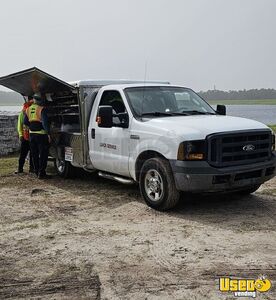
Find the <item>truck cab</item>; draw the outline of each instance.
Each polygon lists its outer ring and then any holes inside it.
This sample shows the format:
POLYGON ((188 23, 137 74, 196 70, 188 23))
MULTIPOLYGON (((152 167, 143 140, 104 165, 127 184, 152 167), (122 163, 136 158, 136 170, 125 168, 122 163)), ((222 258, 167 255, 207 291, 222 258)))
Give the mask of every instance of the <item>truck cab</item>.
POLYGON ((221 106, 214 109, 190 88, 172 85, 167 82, 111 81, 94 80, 66 83, 36 68, 23 71, 0 78, 0 83, 26 96, 31 95, 38 90, 45 96, 45 103, 51 124, 51 132, 52 142, 50 152, 55 161, 58 173, 65 178, 73 175, 76 167, 91 172, 96 172, 102 177, 113 179, 126 184, 139 183, 141 194, 145 201, 150 207, 160 210, 166 210, 175 206, 179 201, 181 192, 207 193, 218 192, 234 192, 242 194, 254 192, 261 184, 275 176, 275 140, 273 132, 265 125, 257 121, 225 115, 225 107, 221 106))

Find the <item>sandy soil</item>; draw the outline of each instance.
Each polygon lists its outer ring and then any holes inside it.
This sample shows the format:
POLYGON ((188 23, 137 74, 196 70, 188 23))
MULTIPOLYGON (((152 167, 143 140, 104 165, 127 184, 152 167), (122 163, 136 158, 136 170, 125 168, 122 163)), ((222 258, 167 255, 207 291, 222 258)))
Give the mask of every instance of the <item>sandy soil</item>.
POLYGON ((0 177, 0 299, 190 299, 237 299, 230 293, 219 293, 218 284, 219 276, 230 276, 256 278, 261 274, 266 274, 274 286, 268 293, 258 293, 257 299, 276 299, 276 235, 275 231, 276 195, 276 180, 271 181, 253 195, 244 197, 230 196, 192 196, 184 195, 180 205, 173 211, 166 213, 157 212, 147 207, 141 200, 137 186, 125 186, 115 182, 89 177, 72 180, 63 180, 56 177, 47 181, 40 181, 29 175, 9 175, 0 177))

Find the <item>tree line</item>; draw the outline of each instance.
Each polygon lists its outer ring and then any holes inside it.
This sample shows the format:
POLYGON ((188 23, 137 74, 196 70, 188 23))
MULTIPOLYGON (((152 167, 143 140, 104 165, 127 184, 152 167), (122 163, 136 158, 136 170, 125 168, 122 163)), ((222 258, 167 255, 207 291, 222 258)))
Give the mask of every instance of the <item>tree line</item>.
POLYGON ((215 90, 201 91, 199 92, 200 96, 206 100, 250 100, 271 99, 276 99, 276 90, 274 89, 251 89, 249 90, 239 90, 237 91, 233 90, 227 91, 215 90))

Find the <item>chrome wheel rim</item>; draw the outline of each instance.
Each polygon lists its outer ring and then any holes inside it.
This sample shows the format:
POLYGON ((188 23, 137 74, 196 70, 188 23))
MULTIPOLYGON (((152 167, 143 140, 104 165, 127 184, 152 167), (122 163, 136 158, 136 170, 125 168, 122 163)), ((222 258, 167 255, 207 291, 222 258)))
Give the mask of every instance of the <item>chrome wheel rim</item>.
POLYGON ((162 197, 164 192, 164 187, 162 178, 160 174, 157 170, 153 169, 148 170, 145 177, 145 190, 147 195, 151 201, 155 202, 159 201, 162 197))
POLYGON ((58 159, 56 159, 56 165, 59 173, 63 173, 65 169, 65 161, 58 159))

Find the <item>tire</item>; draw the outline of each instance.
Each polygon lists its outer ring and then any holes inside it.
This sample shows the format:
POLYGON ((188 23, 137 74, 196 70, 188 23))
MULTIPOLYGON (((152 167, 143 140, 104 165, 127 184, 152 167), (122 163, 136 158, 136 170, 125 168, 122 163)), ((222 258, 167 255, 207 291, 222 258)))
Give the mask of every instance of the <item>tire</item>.
POLYGON ((241 190, 237 192, 236 193, 236 194, 243 195, 248 195, 255 192, 256 191, 257 191, 260 186, 261 185, 255 185, 246 189, 241 190))
POLYGON ((160 158, 153 158, 145 161, 141 169, 139 180, 140 191, 142 196, 147 204, 149 206, 157 210, 164 211, 168 210, 176 206, 179 200, 180 196, 180 192, 176 188, 174 178, 169 162, 164 159, 160 158))
POLYGON ((55 167, 56 171, 60 177, 65 178, 72 178, 75 176, 76 172, 76 168, 71 165, 71 163, 61 159, 57 158, 56 158, 54 162, 55 167))

